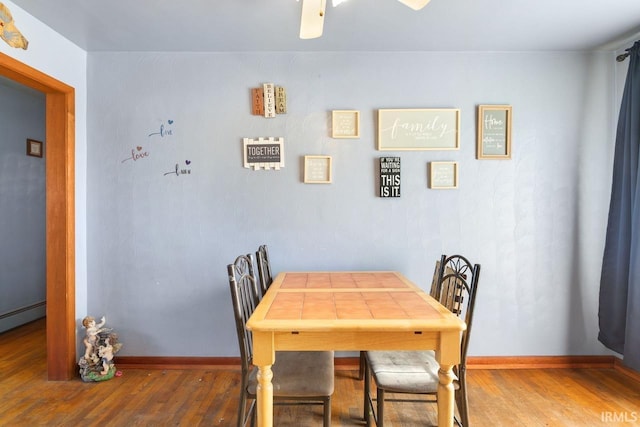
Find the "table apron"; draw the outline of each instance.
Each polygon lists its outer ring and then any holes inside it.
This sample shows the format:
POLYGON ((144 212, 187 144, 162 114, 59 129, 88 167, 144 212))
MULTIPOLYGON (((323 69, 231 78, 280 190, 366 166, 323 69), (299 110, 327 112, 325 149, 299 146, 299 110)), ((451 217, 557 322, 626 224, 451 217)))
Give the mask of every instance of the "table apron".
POLYGON ((301 331, 293 333, 289 332, 274 333, 274 345, 276 350, 289 350, 293 351, 308 350, 326 350, 349 351, 372 350, 437 350, 440 346, 440 332, 426 332, 418 333, 409 331, 405 332, 357 331, 339 331, 323 332, 301 331))

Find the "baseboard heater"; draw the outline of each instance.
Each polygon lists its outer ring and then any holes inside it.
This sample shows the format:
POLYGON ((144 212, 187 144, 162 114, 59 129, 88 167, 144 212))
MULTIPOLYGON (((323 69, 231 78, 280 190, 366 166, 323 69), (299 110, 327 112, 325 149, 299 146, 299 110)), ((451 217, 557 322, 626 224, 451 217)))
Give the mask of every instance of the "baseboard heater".
POLYGON ((46 301, 42 301, 35 303, 0 314, 0 332, 6 331, 38 319, 46 316, 46 301))

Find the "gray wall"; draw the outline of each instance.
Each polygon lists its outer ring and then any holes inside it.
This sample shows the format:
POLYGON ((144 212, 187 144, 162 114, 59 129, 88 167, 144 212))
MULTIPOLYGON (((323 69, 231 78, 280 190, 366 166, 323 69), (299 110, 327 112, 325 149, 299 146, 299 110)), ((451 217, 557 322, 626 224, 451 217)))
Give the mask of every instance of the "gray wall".
POLYGON ((156 356, 232 356, 238 354, 225 266, 239 254, 255 250, 259 244, 269 244, 274 270, 398 270, 428 290, 436 258, 442 253, 460 253, 483 265, 470 355, 564 355, 605 353, 597 338, 597 300, 600 266, 608 205, 615 110, 614 63, 611 53, 379 53, 245 53, 229 54, 89 53, 88 64, 87 258, 89 315, 107 316, 108 325, 117 330, 124 345, 121 355, 156 356), (380 152, 376 150, 376 111, 380 108, 440 108, 461 108, 461 148, 457 151, 380 152), (475 117, 477 104, 509 104, 513 106, 513 159, 505 161, 475 159, 475 117), (242 137, 284 137, 286 166, 281 171, 255 171, 242 168, 242 137), (250 115, 250 89, 268 81, 286 87, 289 113, 270 119, 250 115), (376 196, 375 162, 388 154, 402 158, 402 198, 385 200, 376 196), (460 162, 460 187, 456 190, 432 190, 427 188, 427 163, 440 159, 460 162), (319 185, 302 184, 301 157, 310 153, 333 156, 333 184, 319 185), (332 109, 356 109, 361 111, 361 138, 356 140, 330 139, 330 114, 332 109), (175 165, 191 173, 175 175, 175 165), (132 151, 144 157, 131 160, 132 151))
POLYGON ((1 78, 0 83, 0 332, 43 316, 45 312, 45 305, 38 305, 46 300, 45 219, 45 158, 30 157, 26 155, 26 138, 45 141, 45 98, 43 94, 5 80, 1 78), (35 305, 31 310, 19 311, 35 305))

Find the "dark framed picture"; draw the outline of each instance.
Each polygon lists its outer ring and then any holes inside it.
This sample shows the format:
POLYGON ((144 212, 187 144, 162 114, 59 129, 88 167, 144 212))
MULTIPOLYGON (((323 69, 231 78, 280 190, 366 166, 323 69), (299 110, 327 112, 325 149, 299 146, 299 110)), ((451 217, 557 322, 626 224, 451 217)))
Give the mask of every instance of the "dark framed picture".
POLYGON ((43 143, 40 141, 35 140, 31 139, 27 139, 26 142, 26 154, 29 156, 39 157, 43 157, 43 143))

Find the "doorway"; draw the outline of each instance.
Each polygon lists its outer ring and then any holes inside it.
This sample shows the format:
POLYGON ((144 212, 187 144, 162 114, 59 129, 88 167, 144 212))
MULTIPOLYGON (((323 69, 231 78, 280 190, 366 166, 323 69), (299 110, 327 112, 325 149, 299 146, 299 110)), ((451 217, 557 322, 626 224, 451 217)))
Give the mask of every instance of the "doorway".
POLYGON ((74 88, 59 81, 0 52, 0 75, 16 82, 44 93, 46 97, 46 142, 45 146, 46 168, 46 243, 47 357, 48 380, 53 381, 71 380, 75 375, 76 370, 75 293, 75 208, 74 204, 75 178, 75 93, 74 88))

